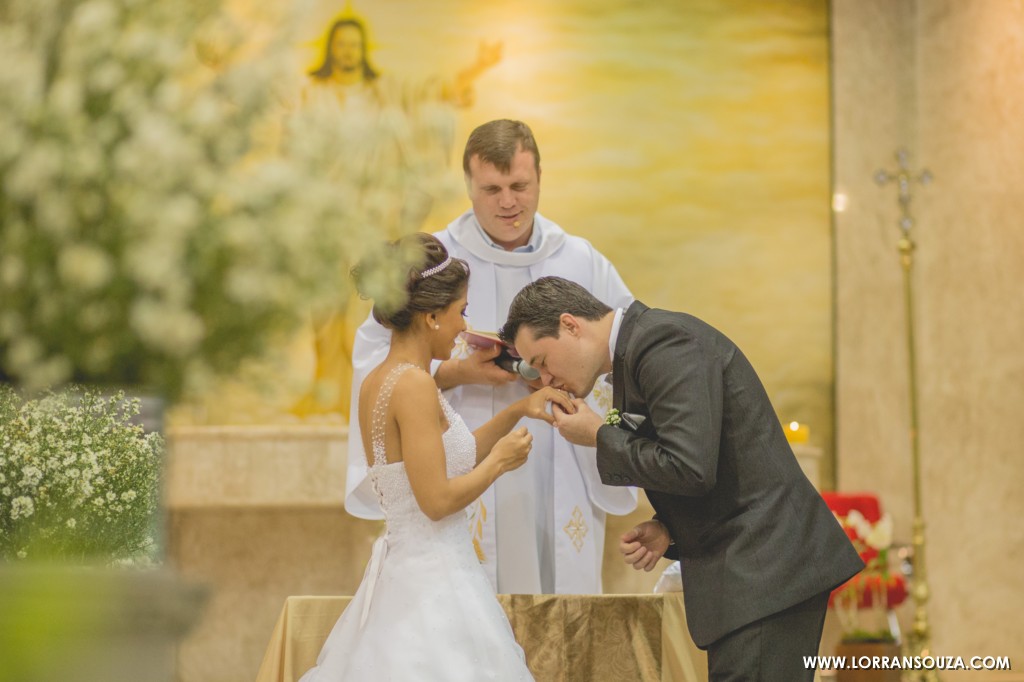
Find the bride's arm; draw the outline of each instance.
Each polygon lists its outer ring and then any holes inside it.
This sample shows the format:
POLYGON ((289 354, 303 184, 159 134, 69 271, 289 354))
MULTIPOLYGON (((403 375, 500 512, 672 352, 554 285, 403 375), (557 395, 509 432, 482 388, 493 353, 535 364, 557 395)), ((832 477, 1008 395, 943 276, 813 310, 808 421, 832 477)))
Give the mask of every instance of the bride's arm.
POLYGON ((421 510, 432 520, 439 520, 464 508, 480 496, 501 474, 519 467, 526 461, 531 439, 524 427, 495 444, 486 457, 468 474, 448 478, 441 428, 442 415, 436 385, 430 375, 420 372, 407 372, 397 381, 391 400, 398 428, 403 460, 413 493, 421 510))
POLYGON ((550 387, 544 387, 503 409, 490 420, 473 432, 477 446, 477 462, 482 462, 498 440, 510 431, 521 418, 527 417, 553 423, 554 419, 547 409, 547 402, 559 404, 566 412, 572 414, 576 409, 569 397, 563 392, 550 387))

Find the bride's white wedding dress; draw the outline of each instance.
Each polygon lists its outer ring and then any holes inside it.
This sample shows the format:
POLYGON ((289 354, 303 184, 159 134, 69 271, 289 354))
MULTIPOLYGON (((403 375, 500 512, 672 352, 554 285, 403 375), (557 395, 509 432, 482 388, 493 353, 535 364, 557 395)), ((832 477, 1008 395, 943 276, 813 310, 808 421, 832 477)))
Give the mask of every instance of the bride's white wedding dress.
MULTIPOLYGON (((386 534, 376 541, 362 583, 325 643, 315 666, 299 682, 387 682, 515 680, 533 680, 507 619, 475 553, 463 510, 435 522, 422 513, 413 495, 403 462, 386 463, 384 438, 386 414, 391 392, 401 373, 416 366, 406 364, 395 367, 384 380, 373 412, 371 435, 374 463, 368 471, 386 517, 386 534)), ((449 478, 468 473, 476 464, 476 444, 472 433, 439 392, 439 399, 450 428, 442 435, 449 478)))

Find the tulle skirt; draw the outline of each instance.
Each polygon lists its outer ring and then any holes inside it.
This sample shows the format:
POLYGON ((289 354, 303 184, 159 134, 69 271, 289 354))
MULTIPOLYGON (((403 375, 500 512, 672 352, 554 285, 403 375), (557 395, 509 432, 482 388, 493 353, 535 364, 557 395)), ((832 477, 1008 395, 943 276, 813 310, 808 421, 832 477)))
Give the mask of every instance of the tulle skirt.
POLYGON ((363 581, 325 643, 315 667, 302 676, 300 682, 418 682, 423 681, 464 682, 533 680, 506 616, 476 556, 468 534, 443 541, 438 537, 381 538, 377 541, 363 581))

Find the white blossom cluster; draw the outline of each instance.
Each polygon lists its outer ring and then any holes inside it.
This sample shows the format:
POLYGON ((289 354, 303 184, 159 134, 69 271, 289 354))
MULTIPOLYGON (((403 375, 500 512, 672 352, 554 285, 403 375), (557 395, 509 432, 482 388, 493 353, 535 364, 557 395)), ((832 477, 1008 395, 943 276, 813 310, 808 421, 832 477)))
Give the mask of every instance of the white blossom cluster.
POLYGON ((883 513, 876 523, 869 522, 859 510, 853 509, 845 516, 845 524, 855 530, 857 536, 866 546, 878 551, 886 550, 892 546, 893 540, 893 521, 891 515, 887 512, 883 513))
POLYGON ((0 385, 0 559, 53 558, 72 560, 94 559, 110 562, 154 556, 155 547, 153 538, 163 443, 159 434, 148 434, 128 420, 139 412, 139 400, 126 400, 123 393, 105 399, 90 391, 73 390, 25 401, 10 387, 0 385))
MULTIPOLYGON (((277 97, 285 63, 270 45, 255 54, 236 44, 216 45, 216 69, 200 62, 195 38, 225 19, 212 0, 10 0, 0 15, 0 291, 0 370, 31 390, 73 380, 148 385, 173 397, 192 382, 229 372, 305 320, 309 310, 334 307, 348 295, 348 271, 354 259, 387 234, 419 228, 402 215, 412 193, 429 197, 445 165, 435 146, 421 143, 424 131, 446 128, 442 110, 425 111, 426 122, 412 125, 408 109, 347 114, 343 130, 316 117, 283 110, 277 97), (389 140, 389 154, 381 158, 382 138, 389 140)), ((19 502, 19 518, 29 507, 19 502)))

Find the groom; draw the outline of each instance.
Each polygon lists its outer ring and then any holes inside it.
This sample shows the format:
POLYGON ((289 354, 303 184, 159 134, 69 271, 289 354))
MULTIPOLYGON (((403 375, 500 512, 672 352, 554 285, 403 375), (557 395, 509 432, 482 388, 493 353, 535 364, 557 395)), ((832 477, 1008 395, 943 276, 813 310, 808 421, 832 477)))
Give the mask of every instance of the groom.
POLYGON ((804 669, 803 656, 817 656, 829 592, 864 567, 860 558, 822 499, 799 468, 760 380, 740 350, 720 332, 690 315, 649 308, 638 301, 614 311, 572 281, 546 276, 525 287, 514 299, 501 334, 542 376, 543 383, 576 395, 576 414, 556 410, 556 426, 567 440, 582 445, 597 445, 597 468, 604 484, 643 487, 657 514, 623 535, 620 547, 628 564, 650 571, 661 556, 681 561, 687 619, 694 642, 708 652, 709 680, 813 680, 814 669, 804 669), (609 424, 579 399, 589 394, 599 376, 612 371, 613 407, 620 411, 618 424, 609 424))

